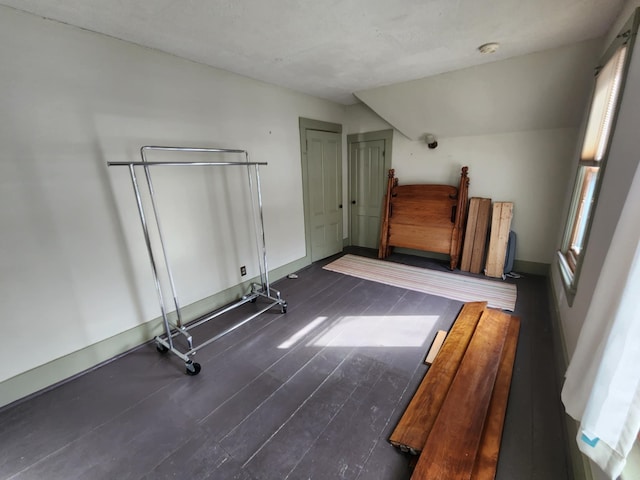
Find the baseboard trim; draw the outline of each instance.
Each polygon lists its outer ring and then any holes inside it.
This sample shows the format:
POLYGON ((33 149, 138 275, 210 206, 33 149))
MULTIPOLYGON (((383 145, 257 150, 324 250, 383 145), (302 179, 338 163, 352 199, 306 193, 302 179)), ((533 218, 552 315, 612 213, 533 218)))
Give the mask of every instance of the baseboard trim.
MULTIPOLYGON (((534 275, 545 276, 549 277, 550 268, 550 264, 520 260, 515 259, 514 262, 514 266, 513 271, 520 273, 534 275)), ((433 252, 429 252, 399 247, 395 247, 393 251, 396 253, 406 254, 443 261, 449 262, 449 255, 433 252)))
MULTIPOLYGON (((0 383, 0 411, 60 385, 111 361, 135 349, 148 342, 163 331, 161 316, 106 339, 17 375, 0 383)), ((194 319, 220 307, 230 303, 246 293, 251 284, 259 280, 256 277, 182 308, 183 319, 194 319)), ((269 272, 269 282, 273 283, 291 273, 302 269, 310 264, 305 256, 297 260, 277 268, 269 272)))
POLYGON ((544 263, 521 260, 515 259, 514 262, 513 271, 515 272, 548 277, 550 276, 550 264, 544 263))

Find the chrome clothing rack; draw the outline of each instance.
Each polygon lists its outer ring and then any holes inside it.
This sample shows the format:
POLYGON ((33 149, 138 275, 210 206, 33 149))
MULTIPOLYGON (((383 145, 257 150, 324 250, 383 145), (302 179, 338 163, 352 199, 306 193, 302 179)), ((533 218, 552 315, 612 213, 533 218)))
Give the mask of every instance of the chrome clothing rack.
POLYGON ((142 161, 120 162, 107 162, 108 166, 126 166, 129 170, 149 258, 165 332, 155 338, 157 351, 173 353, 185 362, 187 375, 197 375, 201 369, 200 364, 194 362, 191 358, 197 351, 247 323, 273 307, 279 306, 282 313, 286 313, 287 304, 281 297, 280 292, 272 288, 269 283, 259 166, 267 165, 267 162, 250 162, 248 152, 244 150, 229 149, 157 146, 142 146, 140 152, 142 161), (194 166, 217 167, 246 167, 251 197, 251 204, 259 268, 259 283, 252 283, 249 292, 234 303, 204 315, 186 325, 184 325, 180 305, 160 223, 151 174, 151 167, 190 167, 194 166), (249 316, 223 331, 195 346, 190 330, 224 314, 248 302, 256 302, 257 298, 267 299, 267 304, 249 316), (178 161, 174 162, 148 161, 145 154, 150 151, 189 152, 208 154, 236 154, 244 156, 244 161, 232 162, 199 161, 195 162, 178 161), (153 217, 158 236, 159 246, 154 249, 152 245, 147 214, 144 206, 135 167, 142 167, 145 175, 153 217), (175 324, 170 321, 160 280, 159 264, 156 259, 157 253, 161 253, 164 265, 164 273, 168 279, 176 315, 175 324), (173 340, 180 335, 184 337, 188 346, 186 350, 179 348, 173 340))

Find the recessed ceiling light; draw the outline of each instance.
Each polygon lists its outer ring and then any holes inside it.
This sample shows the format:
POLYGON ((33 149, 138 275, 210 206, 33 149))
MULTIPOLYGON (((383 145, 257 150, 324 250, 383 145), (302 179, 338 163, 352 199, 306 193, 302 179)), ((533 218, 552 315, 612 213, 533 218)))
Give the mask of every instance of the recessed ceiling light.
POLYGON ((478 47, 479 51, 484 54, 488 54, 493 53, 497 51, 500 45, 496 42, 491 42, 482 45, 478 47))

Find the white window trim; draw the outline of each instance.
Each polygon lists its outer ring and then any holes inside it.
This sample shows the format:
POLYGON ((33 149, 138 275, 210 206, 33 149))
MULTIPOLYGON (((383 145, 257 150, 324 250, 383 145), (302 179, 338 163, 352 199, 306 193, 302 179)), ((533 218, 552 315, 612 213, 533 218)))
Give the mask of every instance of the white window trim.
MULTIPOLYGON (((577 212, 576 203, 581 195, 581 191, 577 184, 580 174, 581 167, 590 162, 582 159, 582 155, 589 118, 584 124, 581 137, 580 152, 578 156, 574 184, 562 240, 561 247, 557 252, 558 265, 568 302, 570 306, 577 291, 577 286, 587 247, 594 215, 597 205, 600 188, 605 172, 605 168, 610 146, 615 130, 615 125, 623 94, 631 52, 628 45, 624 58, 621 79, 619 87, 608 138, 602 157, 597 163, 600 169, 592 197, 593 201, 584 236, 583 248, 576 260, 575 268, 572 268, 567 259, 567 254, 569 249, 577 212)), ((619 50, 621 46, 627 45, 631 32, 631 25, 625 25, 621 33, 609 48, 599 64, 606 65, 609 61, 619 50)), ((589 116, 595 93, 595 83, 589 105, 589 116)))

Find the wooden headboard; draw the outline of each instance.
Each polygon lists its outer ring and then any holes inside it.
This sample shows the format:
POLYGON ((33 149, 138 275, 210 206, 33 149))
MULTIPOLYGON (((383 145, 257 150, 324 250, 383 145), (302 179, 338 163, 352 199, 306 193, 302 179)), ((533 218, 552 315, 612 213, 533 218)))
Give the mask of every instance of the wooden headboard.
POLYGON ((413 185, 399 185, 393 169, 389 170, 389 174, 381 227, 381 239, 378 257, 384 259, 391 253, 393 246, 445 254, 450 255, 450 269, 455 269, 458 263, 462 246, 462 237, 466 220, 469 179, 467 175, 468 167, 461 168, 461 176, 459 186, 423 184, 413 185))

